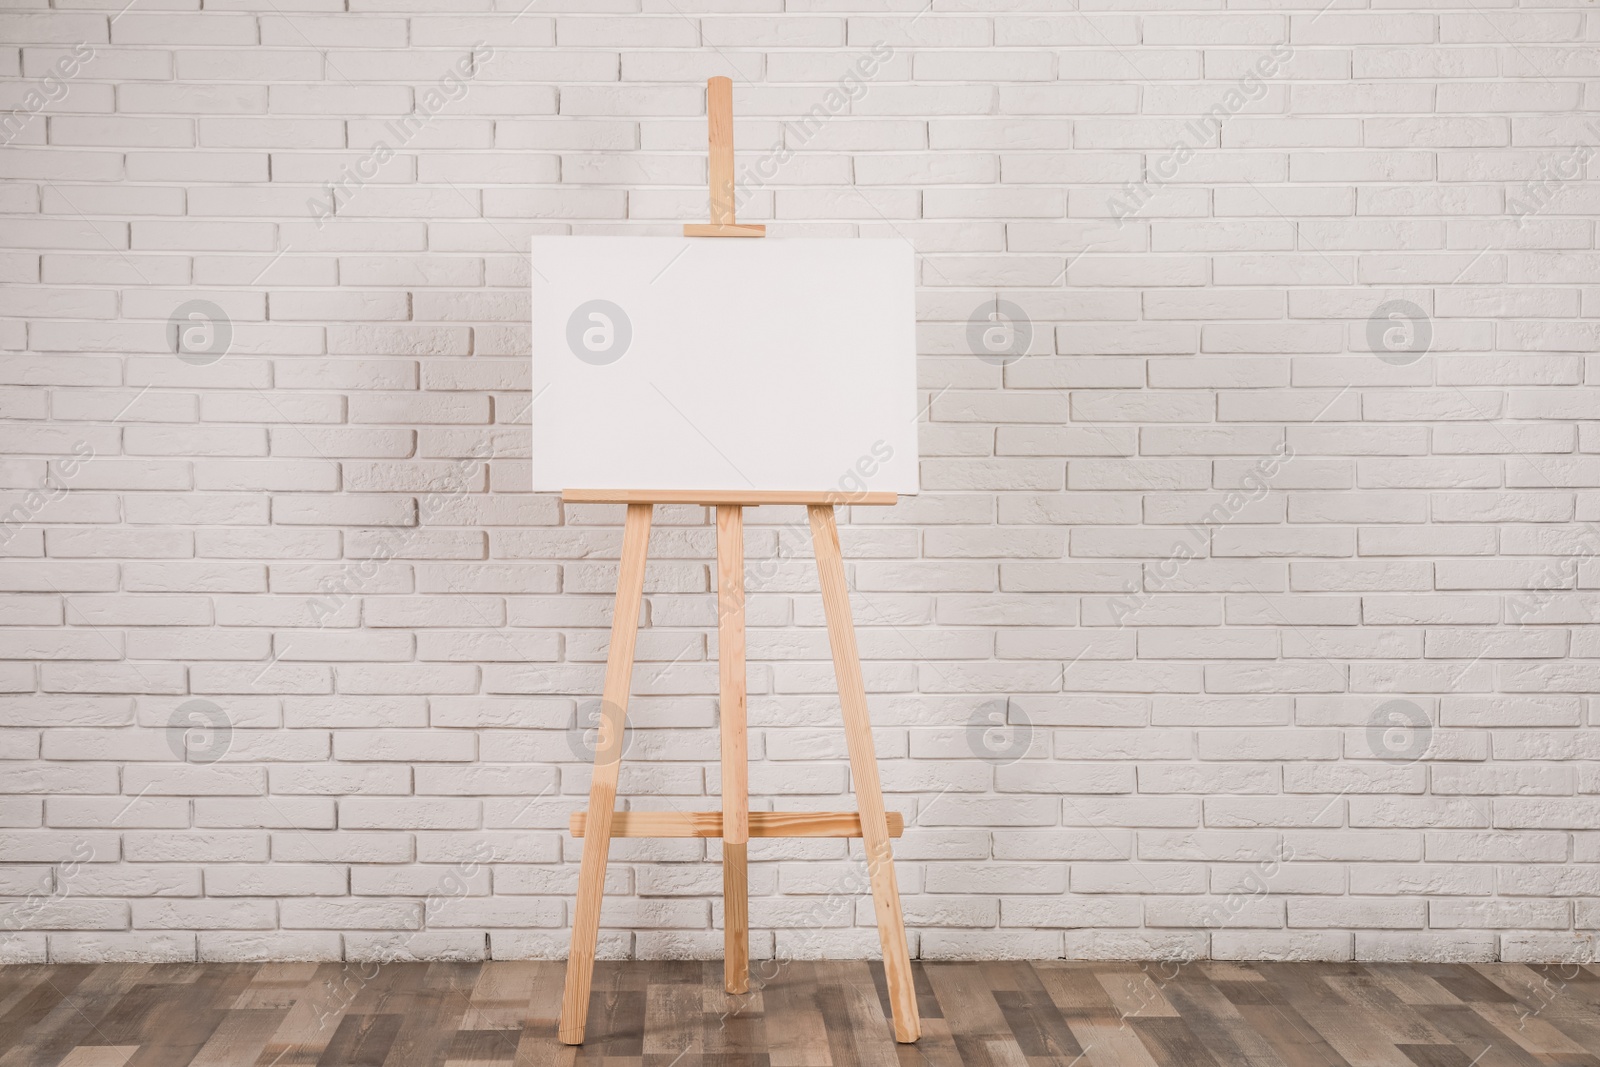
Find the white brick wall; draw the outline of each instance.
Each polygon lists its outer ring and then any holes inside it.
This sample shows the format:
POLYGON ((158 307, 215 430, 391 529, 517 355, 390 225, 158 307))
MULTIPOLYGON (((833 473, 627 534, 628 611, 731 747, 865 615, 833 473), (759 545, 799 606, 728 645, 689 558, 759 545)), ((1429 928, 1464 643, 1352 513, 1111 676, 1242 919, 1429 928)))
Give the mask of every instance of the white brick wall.
MULTIPOLYGON (((527 237, 537 233, 667 232, 705 215, 703 79, 734 76, 744 217, 782 234, 903 235, 921 252, 922 496, 847 516, 844 534, 886 787, 910 825, 898 849, 913 950, 923 956, 1527 959, 1591 956, 1600 884, 1600 604, 1599 258, 1600 14, 1532 3, 1150 5, 961 0, 563 0, 470 4, 356 3, 354 13, 284 10, 264 0, 218 13, 10 9, 0 16, 1 148, 0 559, 0 956, 17 960, 551 956, 564 953, 578 846, 563 829, 587 789, 581 730, 600 687, 620 513, 527 494, 527 237)), ((750 516, 752 784, 760 807, 849 806, 819 600, 795 514, 767 508, 750 516)), ((716 807, 713 534, 702 508, 658 511, 623 793, 643 807, 716 807)), ((751 849, 756 954, 872 953, 861 871, 841 842, 760 842, 751 849)), ((716 853, 695 840, 617 844, 602 949, 612 955, 717 955, 716 853)))

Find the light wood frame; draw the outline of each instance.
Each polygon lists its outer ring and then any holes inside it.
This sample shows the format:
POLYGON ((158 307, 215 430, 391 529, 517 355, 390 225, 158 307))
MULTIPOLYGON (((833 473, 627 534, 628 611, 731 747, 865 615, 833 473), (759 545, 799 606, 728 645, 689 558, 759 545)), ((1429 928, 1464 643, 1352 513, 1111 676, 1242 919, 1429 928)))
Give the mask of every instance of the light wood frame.
MULTIPOLYGON (((749 987, 747 851, 749 837, 862 837, 897 1041, 916 1042, 920 1025, 890 843, 903 832, 903 817, 884 808, 834 511, 838 504, 893 505, 898 497, 893 492, 683 491, 569 489, 562 494, 566 503, 624 503, 627 510, 588 811, 572 815, 571 833, 585 839, 574 908, 573 931, 558 1029, 560 1041, 573 1046, 584 1041, 609 846, 613 837, 720 837, 722 841, 726 993, 745 994, 749 987), (858 812, 755 812, 749 811, 744 603, 743 508, 767 504, 802 504, 807 506, 857 803, 858 812), (653 507, 656 503, 689 503, 716 508, 722 812, 619 812, 614 810, 653 507)), ((736 223, 730 78, 707 80, 710 224, 684 224, 684 235, 700 237, 762 237, 765 226, 736 223)))
POLYGON ((567 502, 594 502, 598 495, 626 504, 627 510, 594 770, 587 812, 572 814, 571 832, 585 841, 574 908, 573 933, 558 1031, 564 1044, 582 1044, 585 1032, 609 845, 613 837, 722 837, 726 992, 737 995, 748 992, 748 929, 747 842, 750 837, 862 837, 897 1041, 914 1042, 921 1033, 890 840, 903 832, 903 817, 884 808, 831 493, 801 494, 806 500, 858 811, 854 812, 750 812, 747 779, 743 534, 742 508, 768 501, 722 503, 716 507, 722 812, 617 812, 616 792, 653 504, 638 499, 639 493, 564 493, 567 502))

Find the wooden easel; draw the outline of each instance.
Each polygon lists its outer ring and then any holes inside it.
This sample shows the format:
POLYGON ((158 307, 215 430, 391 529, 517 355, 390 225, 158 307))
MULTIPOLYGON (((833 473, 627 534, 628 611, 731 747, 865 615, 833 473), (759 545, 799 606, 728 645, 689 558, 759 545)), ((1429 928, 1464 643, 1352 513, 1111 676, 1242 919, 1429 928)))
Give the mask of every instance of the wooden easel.
MULTIPOLYGON (((612 837, 718 837, 722 838, 726 992, 739 995, 748 991, 748 837, 863 837, 897 1042, 916 1042, 920 1028, 890 842, 903 832, 903 818, 885 813, 834 510, 836 504, 893 505, 896 493, 568 490, 563 493, 564 503, 626 503, 625 528, 588 810, 572 815, 571 833, 585 839, 559 1026, 560 1041, 575 1045, 584 1039, 609 846, 612 837), (766 504, 807 505, 858 808, 857 812, 750 812, 748 796, 744 603, 743 507, 766 504), (686 503, 716 507, 722 812, 616 812, 615 802, 653 506, 658 503, 686 503)), ((711 223, 684 225, 684 236, 762 237, 765 226, 738 224, 735 218, 731 79, 714 77, 707 82, 711 223)))

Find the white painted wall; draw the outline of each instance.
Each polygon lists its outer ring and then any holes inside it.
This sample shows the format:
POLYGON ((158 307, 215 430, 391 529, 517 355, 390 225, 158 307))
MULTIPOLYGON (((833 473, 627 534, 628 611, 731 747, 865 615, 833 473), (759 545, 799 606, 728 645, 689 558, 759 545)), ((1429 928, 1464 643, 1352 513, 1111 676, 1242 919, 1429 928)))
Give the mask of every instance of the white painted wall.
MULTIPOLYGON (((923 956, 1449 959, 1590 959, 1600 855, 1598 392, 1600 265, 1594 230, 1600 18, 1585 6, 1282 4, 1089 4, 896 0, 601 0, 454 13, 304 11, 262 0, 214 12, 11 10, 0 16, 8 146, 0 150, 3 448, 0 747, 0 954, 11 960, 562 955, 578 851, 563 829, 588 784, 573 716, 599 691, 621 515, 527 493, 528 239, 534 233, 667 233, 705 215, 703 78, 734 76, 744 218, 783 234, 904 235, 920 250, 923 495, 893 510, 857 509, 843 529, 889 801, 911 824, 898 850, 913 951, 923 956), (983 317, 997 298, 1022 331, 983 317)), ((849 807, 820 607, 797 513, 771 508, 750 516, 752 783, 760 806, 849 807)), ((623 791, 642 807, 716 807, 712 530, 700 508, 660 511, 623 791)), ((837 842, 752 845, 757 955, 875 952, 861 869, 837 842)), ((619 843, 603 947, 611 955, 717 955, 719 872, 702 842, 619 843)))

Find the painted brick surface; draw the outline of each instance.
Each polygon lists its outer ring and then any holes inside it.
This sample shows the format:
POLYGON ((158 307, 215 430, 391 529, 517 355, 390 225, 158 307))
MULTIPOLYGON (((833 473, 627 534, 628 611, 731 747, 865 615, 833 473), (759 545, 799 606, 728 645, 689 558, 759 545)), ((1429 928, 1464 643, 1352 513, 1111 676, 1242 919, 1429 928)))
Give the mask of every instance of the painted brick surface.
MULTIPOLYGON (((218 12, 11 10, 0 16, 0 387, 0 958, 10 960, 539 957, 564 954, 580 843, 564 833, 586 790, 621 512, 528 493, 527 241, 532 234, 668 233, 706 214, 704 78, 735 78, 741 216, 780 235, 903 236, 918 249, 923 494, 892 509, 851 508, 841 528, 888 802, 909 824, 897 850, 913 952, 921 956, 1591 960, 1600 882, 1600 527, 1598 14, 1465 3, 1402 6, 1048 3, 614 0, 287 11, 265 1, 218 12)), ((752 801, 787 809, 850 807, 849 782, 803 514, 773 507, 748 516, 752 801)), ((717 807, 714 535, 703 508, 658 509, 622 791, 639 808, 717 807)), ((876 953, 860 852, 836 841, 759 841, 750 848, 756 956, 876 953)), ((715 850, 696 840, 616 843, 600 947, 607 956, 715 956, 722 947, 715 850)))

